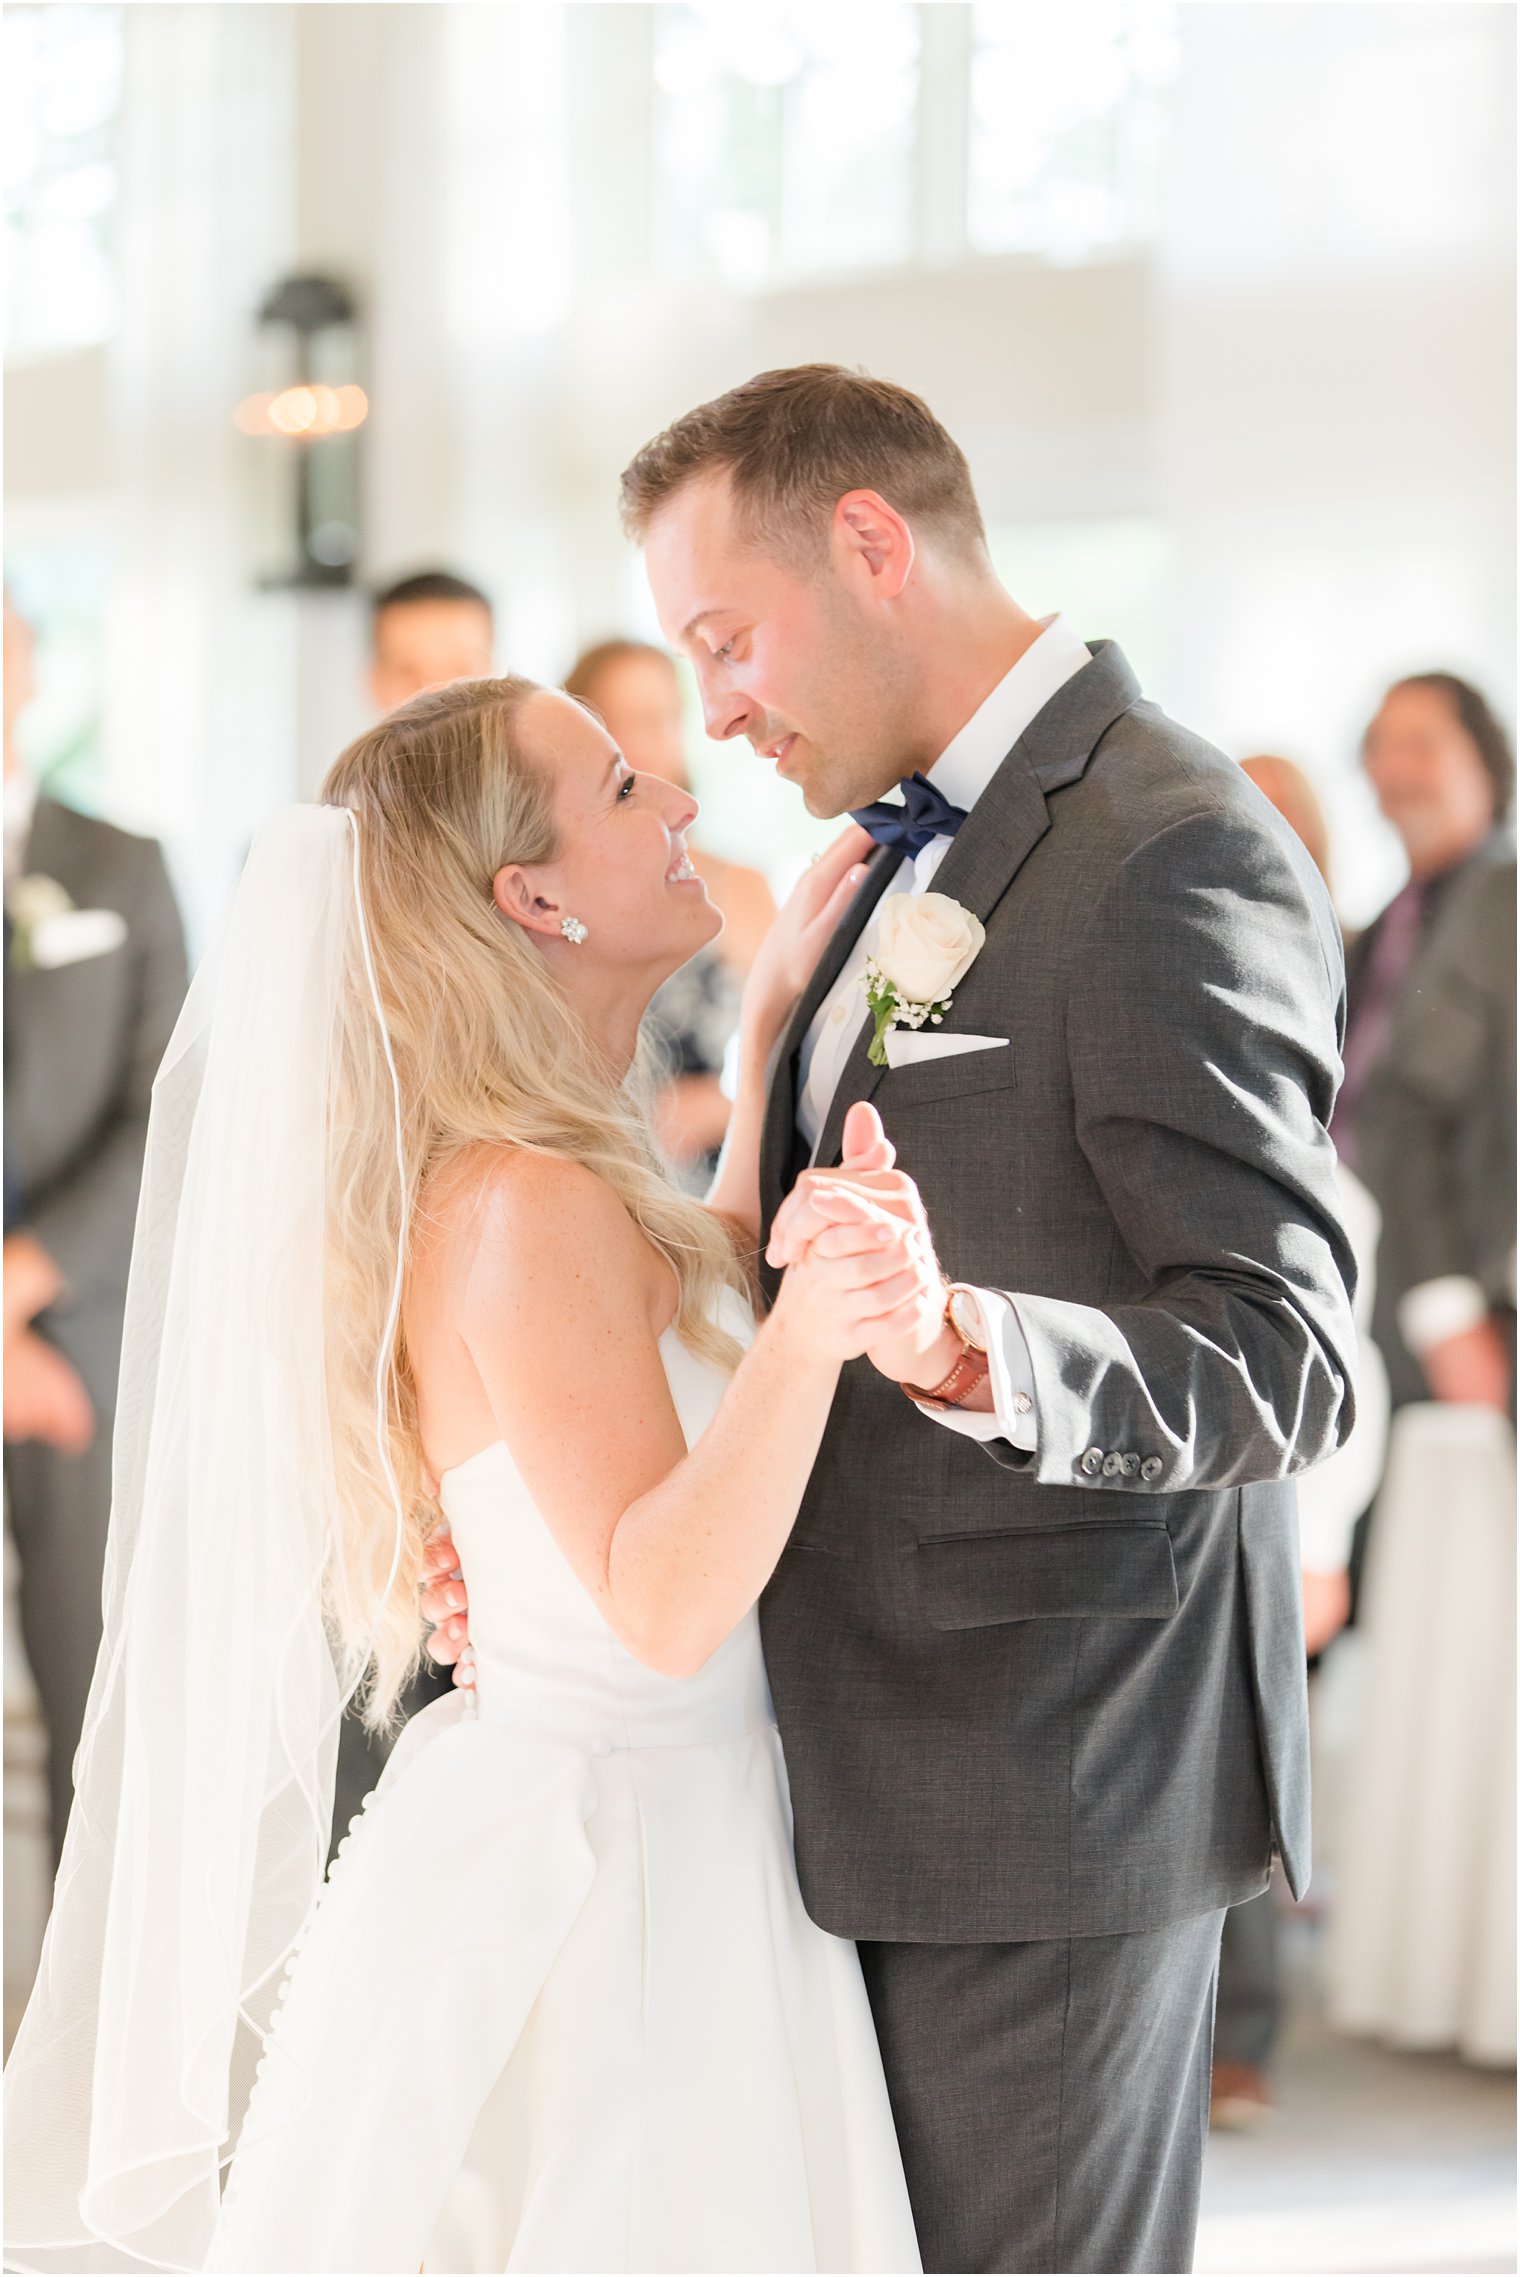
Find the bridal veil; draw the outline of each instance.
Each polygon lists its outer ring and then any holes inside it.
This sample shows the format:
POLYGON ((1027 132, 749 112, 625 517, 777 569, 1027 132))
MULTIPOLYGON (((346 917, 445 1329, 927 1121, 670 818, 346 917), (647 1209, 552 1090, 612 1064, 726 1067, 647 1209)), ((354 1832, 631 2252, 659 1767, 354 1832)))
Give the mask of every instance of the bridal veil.
POLYGON ((155 1086, 125 1320, 101 1647, 76 1769, 76 1793, 36 1986, 7 2071, 5 2265, 38 2272, 200 2268, 285 1962, 319 1893, 327 1854, 338 1724, 369 1655, 338 1640, 330 1606, 346 1596, 349 1640, 380 1613, 390 1585, 342 1573, 328 1394, 333 1326, 324 1309, 324 1226, 335 1162, 336 1077, 353 1023, 372 1062, 381 1048, 396 1116, 395 1271, 375 1372, 376 1456, 395 1499, 394 1580, 404 1532, 387 1443, 391 1354, 399 1308, 405 1197, 399 1097, 365 925, 355 819, 343 809, 302 806, 278 814, 253 847, 220 945, 197 974, 155 1086))

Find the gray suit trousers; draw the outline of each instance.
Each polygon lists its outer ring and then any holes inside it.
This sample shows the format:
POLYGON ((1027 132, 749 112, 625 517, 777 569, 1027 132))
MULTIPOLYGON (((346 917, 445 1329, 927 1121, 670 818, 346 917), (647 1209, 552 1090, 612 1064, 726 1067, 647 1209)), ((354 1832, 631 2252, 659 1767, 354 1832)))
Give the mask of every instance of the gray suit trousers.
POLYGON ((1229 1910, 1224 1929, 1216 2019, 1216 2055, 1221 2062, 1242 2063, 1262 2070, 1268 2063, 1280 2033, 1284 2003, 1281 1960, 1281 1930, 1276 1893, 1270 1888, 1258 1896, 1229 1910))
POLYGON ((72 1803, 72 1765, 80 1739, 100 1641, 102 1586, 111 1495, 111 1413, 98 1410, 94 1443, 80 1456, 65 1455, 40 1441, 7 1446, 4 1461, 10 1520, 20 1563, 19 1616, 23 1642, 41 1704, 47 1735, 47 1769, 54 1864, 58 1861, 72 1803))
POLYGON ((859 1950, 881 2047, 926 2272, 1186 2272, 1192 2264, 1209 2104, 1214 2006, 1223 1911, 1215 1910, 1142 1933, 1006 1944, 861 1943, 859 1950))

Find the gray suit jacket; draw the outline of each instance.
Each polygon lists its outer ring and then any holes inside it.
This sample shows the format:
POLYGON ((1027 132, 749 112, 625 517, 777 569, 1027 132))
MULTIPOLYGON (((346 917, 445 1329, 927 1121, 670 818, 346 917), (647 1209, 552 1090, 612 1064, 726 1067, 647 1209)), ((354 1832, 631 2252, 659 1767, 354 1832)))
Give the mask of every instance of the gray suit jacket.
POLYGON ((98 1406, 113 1406, 120 1330, 153 1081, 184 997, 187 973, 181 923, 160 846, 42 796, 37 803, 24 866, 63 885, 77 907, 114 909, 126 920, 127 940, 115 951, 56 969, 7 973, 4 1090, 8 1145, 19 1181, 24 1221, 58 1263, 70 1295, 44 1325, 80 1369, 98 1406))
POLYGON ((1396 1308, 1409 1289, 1447 1274, 1473 1277, 1497 1310, 1513 1308, 1516 1219, 1516 862, 1513 840, 1502 831, 1489 840, 1454 876, 1426 933, 1399 999, 1384 1056, 1369 1083, 1357 1129, 1364 1175, 1383 1212, 1376 1329, 1397 1398, 1413 1401, 1429 1396, 1424 1373, 1399 1334, 1396 1308))
MULTIPOLYGON (((835 1163, 847 1105, 872 1097, 924 1199, 947 1273, 1014 1294, 1036 1376, 1039 1451, 968 1441, 921 1414, 864 1360, 847 1366, 796 1528, 761 1605, 765 1648, 793 1791, 799 1872, 809 1910, 824 1927, 856 1938, 953 1942, 1095 1935, 1142 1929, 1242 1899, 1263 1885, 1274 1835, 1296 1891, 1308 1872, 1307 1723, 1293 1472, 1330 1453, 1350 1429, 1351 1254, 1338 1220, 1327 1126, 1337 1081, 1343 978, 1339 936, 1322 884, 1302 848, 1236 766, 1145 702, 1120 652, 1105 642, 1020 738, 956 839, 934 883, 983 919, 987 944, 956 992, 951 1025, 1012 1038, 1012 1047, 887 1072, 869 1066, 864 1029, 842 1076, 817 1156, 835 1163)), ((767 1224, 799 1165, 794 1130, 797 1054, 813 1014, 898 863, 879 855, 783 1039, 767 1113, 761 1193, 767 1224)))

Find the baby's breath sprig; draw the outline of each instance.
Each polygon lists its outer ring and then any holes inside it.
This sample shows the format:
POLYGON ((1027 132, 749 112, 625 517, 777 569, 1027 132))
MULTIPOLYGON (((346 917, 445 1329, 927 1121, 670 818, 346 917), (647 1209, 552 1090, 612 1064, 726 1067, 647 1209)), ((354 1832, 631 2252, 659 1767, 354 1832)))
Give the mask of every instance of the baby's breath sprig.
POLYGON ((900 1025, 917 1031, 927 1024, 938 1025, 951 1007, 950 997, 926 1004, 903 999, 874 958, 868 958, 865 969, 867 1000, 876 1024, 867 1055, 872 1065, 880 1067, 888 1065, 885 1038, 890 1029, 900 1025))

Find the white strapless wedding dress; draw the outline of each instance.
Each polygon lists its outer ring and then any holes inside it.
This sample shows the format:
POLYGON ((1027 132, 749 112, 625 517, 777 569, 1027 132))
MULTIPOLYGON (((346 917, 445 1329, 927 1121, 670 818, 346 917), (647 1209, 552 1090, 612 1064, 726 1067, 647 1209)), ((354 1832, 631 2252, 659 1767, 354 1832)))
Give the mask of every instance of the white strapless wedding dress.
MULTIPOLYGON (((446 1474, 441 1490, 468 1583, 478 1675, 478 1721, 450 1698, 415 1718, 349 1838, 295 1960, 234 2162, 209 2267, 250 2272, 917 2271, 920 2264, 874 2032, 854 1947, 823 1932, 804 1913, 795 1876, 787 1784, 753 1610, 691 1681, 659 1677, 617 1642, 564 1560, 502 1442, 446 1474)), ((688 1445, 714 1415, 725 1380, 668 1334, 661 1351, 688 1445)))

